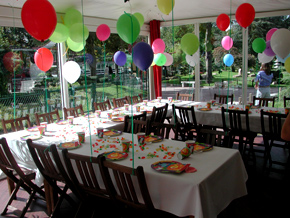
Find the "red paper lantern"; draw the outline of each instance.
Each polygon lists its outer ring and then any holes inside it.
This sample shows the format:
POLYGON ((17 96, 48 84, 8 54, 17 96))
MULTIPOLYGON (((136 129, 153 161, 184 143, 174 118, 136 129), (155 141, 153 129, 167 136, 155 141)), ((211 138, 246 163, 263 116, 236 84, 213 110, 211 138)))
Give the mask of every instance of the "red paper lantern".
POLYGON ((218 28, 222 31, 224 31, 229 27, 230 23, 230 19, 228 15, 223 13, 224 14, 220 14, 217 18, 216 23, 218 28))
POLYGON ((248 3, 244 3, 239 6, 236 11, 236 19, 240 26, 247 28, 253 21, 255 17, 255 11, 254 7, 250 4, 248 3))
POLYGON ((50 50, 46 48, 40 48, 35 52, 34 57, 35 64, 37 65, 39 69, 46 72, 47 71, 50 69, 53 63, 53 56, 50 50))
POLYGON ((40 41, 44 41, 48 39, 51 36, 55 29, 57 22, 57 18, 56 13, 54 8, 50 2, 46 0, 27 0, 24 4, 21 11, 21 17, 23 25, 26 30, 31 36, 40 41))

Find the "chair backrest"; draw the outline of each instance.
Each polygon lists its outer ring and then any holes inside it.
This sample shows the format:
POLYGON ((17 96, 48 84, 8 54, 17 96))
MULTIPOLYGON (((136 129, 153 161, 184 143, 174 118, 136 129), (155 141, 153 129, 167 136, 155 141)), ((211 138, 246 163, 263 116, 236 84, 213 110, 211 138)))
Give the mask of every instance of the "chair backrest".
POLYGON ((31 127, 31 124, 30 119, 28 113, 26 116, 18 118, 6 120, 4 119, 2 119, 2 125, 4 133, 8 133, 9 125, 13 132, 17 131, 24 130, 25 126, 26 123, 27 125, 27 127, 31 127))
MULTIPOLYGON (((142 113, 143 114, 133 116, 133 133, 135 134, 139 132, 147 132, 147 128, 149 125, 149 120, 145 120, 147 119, 147 115, 146 111, 142 113)), ((123 132, 132 133, 132 117, 127 115, 127 116, 124 117, 124 127, 123 132)))
POLYGON ((103 111, 110 110, 111 108, 111 104, 109 99, 105 100, 107 101, 101 102, 94 102, 94 108, 95 110, 99 110, 103 111))
MULTIPOLYGON (((287 107, 287 102, 289 102, 290 102, 290 97, 283 96, 285 97, 283 97, 284 103, 284 107, 287 107)), ((288 103, 288 107, 290 107, 289 103, 288 103)))
POLYGON ((131 96, 133 97, 128 96, 127 97, 129 104, 136 104, 141 102, 138 97, 139 96, 131 96))
POLYGON ((167 113, 168 108, 168 104, 166 103, 165 105, 160 107, 155 107, 154 105, 152 112, 151 119, 150 117, 151 122, 157 122, 164 123, 167 113))
POLYGON ((225 138, 228 137, 228 132, 215 130, 206 128, 201 128, 199 132, 198 133, 196 141, 209 144, 213 146, 225 147, 229 147, 228 142, 229 142, 228 139, 225 138))
POLYGON ((218 98, 218 102, 224 104, 226 104, 230 101, 232 105, 233 103, 234 98, 233 100, 233 94, 231 95, 226 95, 214 94, 214 100, 217 100, 218 98))
POLYGON ((130 167, 124 166, 114 163, 111 161, 107 161, 103 155, 99 155, 98 158, 101 173, 104 183, 109 195, 111 200, 112 200, 118 204, 125 204, 133 208, 141 210, 150 211, 155 209, 153 204, 151 198, 147 185, 145 176, 144 171, 142 166, 139 166, 135 169, 130 167), (141 193, 140 200, 137 195, 137 194, 140 189, 141 193), (136 178, 137 182, 133 182, 134 177, 136 178), (109 172, 113 172, 112 174, 109 172))
POLYGON ((114 108, 123 107, 125 103, 126 104, 130 104, 129 103, 127 96, 126 97, 120 98, 114 98, 112 99, 114 108))
POLYGON ((182 126, 189 124, 192 126, 197 127, 197 123, 194 108, 194 106, 189 107, 177 106, 174 104, 173 103, 172 108, 173 112, 175 121, 174 121, 175 123, 179 122, 182 126))
POLYGON ((267 107, 269 106, 269 102, 272 102, 272 107, 274 107, 275 103, 275 97, 269 98, 258 98, 255 96, 253 96, 253 105, 257 105, 256 102, 257 101, 258 101, 258 105, 263 107, 267 107))
POLYGON ((22 169, 20 168, 11 152, 9 147, 5 138, 1 138, 0 141, 0 168, 8 178, 10 178, 13 182, 17 184, 20 180, 15 176, 14 172, 23 180, 25 184, 22 185, 23 188, 30 193, 31 189, 35 190, 44 197, 44 192, 41 188, 36 185, 31 181, 34 178, 30 178, 26 176, 28 172, 24 173, 22 169))
POLYGON ((140 102, 143 102, 143 96, 140 92, 140 94, 138 94, 139 98, 140 98, 140 102))
POLYGON ((176 96, 176 100, 190 101, 194 101, 194 94, 193 93, 191 94, 184 94, 177 92, 176 96))
POLYGON ((80 117, 78 116, 83 115, 84 115, 84 111, 81 103, 80 105, 79 105, 75 107, 69 108, 65 108, 64 106, 63 110, 64 108, 64 114, 66 120, 68 116, 80 117))
POLYGON ((241 110, 235 110, 225 109, 223 106, 221 109, 222 113, 222 115, 223 127, 224 131, 228 131, 229 130, 233 132, 237 135, 243 134, 246 132, 250 132, 249 119, 248 113, 248 109, 243 111, 241 110), (229 125, 228 127, 227 121, 229 118, 229 125))
POLYGON ((282 124, 282 119, 286 119, 287 115, 288 114, 282 114, 267 112, 262 109, 260 112, 261 116, 261 124, 262 134, 270 138, 280 141, 284 141, 281 137, 281 133, 283 122, 282 124))
POLYGON ((47 113, 40 114, 36 113, 35 112, 36 124, 39 126, 41 122, 53 123, 55 121, 60 121, 60 117, 59 114, 58 109, 55 109, 54 111, 47 113))
POLYGON ((161 123, 157 122, 153 122, 151 123, 150 124, 150 128, 148 128, 147 132, 149 133, 145 135, 147 135, 152 134, 163 137, 164 139, 168 139, 170 138, 176 140, 177 140, 178 136, 177 132, 179 131, 179 123, 173 124, 161 123))

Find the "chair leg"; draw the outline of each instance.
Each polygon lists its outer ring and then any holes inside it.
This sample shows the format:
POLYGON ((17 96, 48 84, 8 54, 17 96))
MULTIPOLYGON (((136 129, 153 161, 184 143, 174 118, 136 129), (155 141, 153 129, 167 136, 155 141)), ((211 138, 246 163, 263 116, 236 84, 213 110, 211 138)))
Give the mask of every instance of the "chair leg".
POLYGON ((30 194, 29 200, 28 198, 26 205, 23 210, 21 214, 20 218, 23 218, 25 215, 28 209, 31 204, 34 197, 36 193, 36 190, 32 190, 34 191, 30 194))

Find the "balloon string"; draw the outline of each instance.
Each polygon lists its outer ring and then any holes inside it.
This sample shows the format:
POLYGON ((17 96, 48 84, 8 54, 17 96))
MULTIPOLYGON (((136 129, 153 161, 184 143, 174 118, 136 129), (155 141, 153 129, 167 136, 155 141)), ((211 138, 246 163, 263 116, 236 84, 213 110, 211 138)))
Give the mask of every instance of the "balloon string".
MULTIPOLYGON (((173 2, 175 0, 172 0, 172 6, 171 4, 172 8, 172 57, 174 61, 174 40, 175 36, 174 31, 174 17, 173 2)), ((174 122, 174 126, 176 125, 175 114, 175 109, 173 112, 174 122)))
POLYGON ((66 56, 66 55, 68 51, 69 47, 67 47, 65 53, 64 51, 63 57, 66 56))
POLYGON ((104 93, 105 81, 106 67, 106 50, 105 43, 106 45, 105 41, 103 47, 104 45, 104 71, 103 84, 103 88, 102 99, 102 103, 104 100, 104 93))

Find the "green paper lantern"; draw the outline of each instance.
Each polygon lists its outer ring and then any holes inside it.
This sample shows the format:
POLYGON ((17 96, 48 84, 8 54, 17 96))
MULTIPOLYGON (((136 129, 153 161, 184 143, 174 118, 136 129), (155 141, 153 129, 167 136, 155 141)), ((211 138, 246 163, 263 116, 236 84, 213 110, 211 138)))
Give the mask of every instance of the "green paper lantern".
POLYGON ((65 25, 61 23, 57 23, 56 27, 53 33, 50 37, 49 39, 53 42, 58 43, 60 43, 66 41, 69 36, 69 31, 67 27, 65 25))

